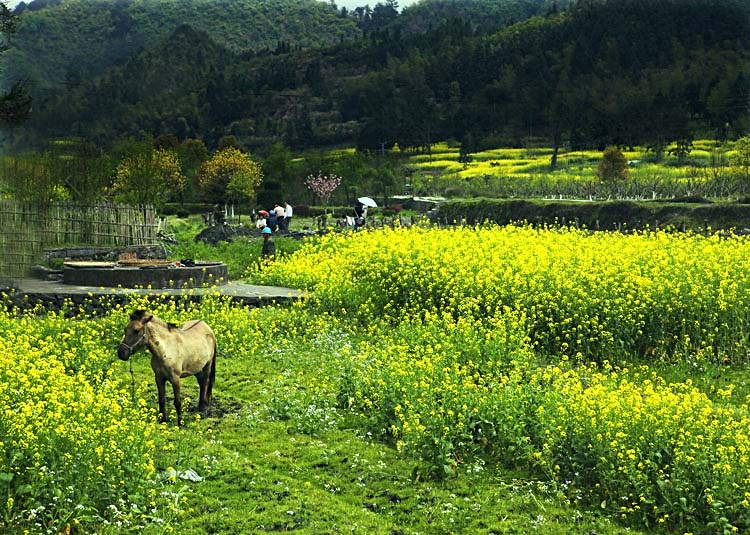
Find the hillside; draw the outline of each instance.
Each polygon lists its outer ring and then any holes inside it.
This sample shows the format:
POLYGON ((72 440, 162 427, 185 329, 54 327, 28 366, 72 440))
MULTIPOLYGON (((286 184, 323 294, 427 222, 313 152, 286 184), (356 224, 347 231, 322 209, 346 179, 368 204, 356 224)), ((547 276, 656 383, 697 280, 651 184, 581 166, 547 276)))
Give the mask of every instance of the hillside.
POLYGON ((458 2, 454 0, 424 0, 404 8, 400 16, 393 25, 404 33, 423 33, 437 28, 447 23, 453 19, 460 19, 470 24, 479 33, 490 33, 495 32, 507 26, 527 19, 537 15, 544 15, 565 8, 570 4, 569 0, 508 0, 504 1, 490 0, 465 0, 458 2))
POLYGON ((36 112, 26 131, 26 141, 39 142, 50 136, 82 136, 105 144, 124 136, 167 133, 202 138, 210 145, 224 135, 234 135, 249 149, 281 141, 294 149, 356 143, 359 148, 377 150, 393 147, 425 150, 439 140, 461 140, 465 154, 493 146, 519 146, 533 138, 553 147, 552 163, 563 145, 571 148, 645 145, 662 152, 672 141, 685 148, 697 137, 735 138, 748 130, 747 99, 750 86, 750 5, 736 0, 665 1, 655 4, 641 0, 580 1, 568 10, 534 17, 487 35, 478 33, 471 23, 458 18, 422 34, 406 34, 394 27, 369 31, 364 39, 346 40, 331 46, 292 50, 287 46, 260 53, 235 54, 226 42, 198 32, 167 35, 158 44, 91 81, 77 82, 35 102, 36 112), (171 55, 174 46, 195 50, 210 47, 198 71, 193 72, 191 53, 171 55), (152 81, 177 68, 191 83, 156 84, 152 81))
POLYGON ((29 79, 37 91, 74 84, 100 74, 109 67, 127 60, 139 51, 153 47, 172 33, 177 27, 186 24, 204 31, 223 47, 235 52, 253 51, 277 47, 280 42, 300 47, 327 45, 355 37, 360 33, 353 21, 344 17, 324 3, 313 0, 69 0, 48 1, 37 0, 20 11, 18 30, 11 49, 3 57, 3 75, 5 80, 29 79))
MULTIPOLYGON (((552 0, 464 0, 460 2, 444 0, 424 0, 404 8, 401 17, 395 11, 389 16, 378 16, 384 4, 375 4, 374 8, 336 9, 328 3, 318 0, 35 0, 27 4, 21 2, 14 12, 21 18, 12 49, 3 60, 3 81, 26 79, 42 90, 79 82, 100 74, 107 68, 130 58, 137 52, 155 46, 179 26, 185 24, 201 29, 219 44, 234 52, 256 51, 286 46, 291 48, 329 45, 359 37, 362 32, 387 27, 408 33, 420 33, 438 27, 453 18, 462 18, 479 31, 489 32, 551 9, 552 0)), ((560 0, 559 5, 567 4, 567 0, 560 0)))

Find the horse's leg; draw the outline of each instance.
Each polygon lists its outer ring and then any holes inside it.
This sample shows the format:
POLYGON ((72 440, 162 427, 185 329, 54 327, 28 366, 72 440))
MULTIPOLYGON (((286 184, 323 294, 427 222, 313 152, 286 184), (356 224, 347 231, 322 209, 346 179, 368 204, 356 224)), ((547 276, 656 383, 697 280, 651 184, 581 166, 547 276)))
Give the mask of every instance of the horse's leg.
POLYGON ((209 379, 208 365, 206 365, 200 372, 195 375, 199 385, 199 397, 198 412, 204 413, 208 410, 207 391, 209 379))
POLYGON ((207 403, 210 404, 212 399, 212 389, 215 381, 216 363, 216 346, 214 343, 214 349, 213 356, 211 362, 211 368, 208 381, 207 394, 207 403))
POLYGON ((180 393, 180 377, 174 377, 169 379, 172 384, 174 396, 174 406, 177 414, 177 418, 178 426, 181 427, 182 425, 182 403, 180 393))
POLYGON ((167 422, 168 420, 165 409, 165 388, 166 378, 159 374, 155 374, 155 379, 157 387, 158 395, 158 399, 160 419, 161 422, 167 422))

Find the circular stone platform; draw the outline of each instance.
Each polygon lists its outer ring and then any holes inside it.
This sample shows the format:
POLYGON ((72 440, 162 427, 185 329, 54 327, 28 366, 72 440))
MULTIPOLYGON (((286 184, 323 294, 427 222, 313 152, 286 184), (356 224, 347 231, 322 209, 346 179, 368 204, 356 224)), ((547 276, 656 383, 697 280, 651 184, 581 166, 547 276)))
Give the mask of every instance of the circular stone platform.
POLYGON ((227 266, 221 262, 194 262, 190 266, 178 265, 165 261, 150 261, 141 263, 95 262, 65 262, 63 272, 63 282, 68 285, 100 287, 147 288, 161 289, 170 288, 190 288, 226 284, 227 280, 227 266))

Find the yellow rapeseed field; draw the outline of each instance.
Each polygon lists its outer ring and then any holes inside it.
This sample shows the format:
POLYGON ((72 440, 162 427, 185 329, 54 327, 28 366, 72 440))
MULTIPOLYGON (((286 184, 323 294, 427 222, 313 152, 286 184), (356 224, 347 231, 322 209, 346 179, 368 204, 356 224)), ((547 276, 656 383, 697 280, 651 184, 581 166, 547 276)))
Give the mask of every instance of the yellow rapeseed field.
POLYGON ((401 450, 430 462, 436 475, 452 475, 468 455, 489 456, 504 464, 531 467, 555 481, 573 501, 584 500, 641 525, 663 524, 671 528, 699 532, 731 532, 750 527, 750 423, 747 402, 730 406, 710 399, 690 383, 668 384, 645 366, 627 364, 654 360, 747 364, 750 240, 652 232, 631 235, 596 233, 572 229, 464 228, 444 229, 400 229, 326 236, 286 261, 252 274, 253 279, 307 289, 309 306, 329 312, 367 333, 366 341, 347 352, 347 370, 338 395, 345 405, 365 416, 373 431, 394 441, 401 450))

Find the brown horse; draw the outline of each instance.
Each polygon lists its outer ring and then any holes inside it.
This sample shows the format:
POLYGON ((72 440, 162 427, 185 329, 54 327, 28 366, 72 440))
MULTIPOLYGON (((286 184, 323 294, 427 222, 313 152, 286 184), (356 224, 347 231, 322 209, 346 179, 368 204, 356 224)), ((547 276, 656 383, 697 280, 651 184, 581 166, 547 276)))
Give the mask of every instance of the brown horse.
POLYGON ((151 366, 154 372, 158 392, 159 410, 162 423, 167 421, 165 409, 165 384, 168 380, 173 386, 175 408, 177 415, 178 425, 182 426, 182 404, 180 394, 180 378, 195 375, 199 383, 200 391, 198 410, 205 413, 209 408, 215 376, 216 354, 216 338, 210 327, 202 320, 191 320, 179 327, 174 324, 165 322, 156 316, 144 310, 136 310, 130 316, 130 321, 126 327, 124 336, 118 348, 118 357, 126 362, 134 352, 143 347, 147 347, 151 354, 151 366))

